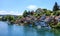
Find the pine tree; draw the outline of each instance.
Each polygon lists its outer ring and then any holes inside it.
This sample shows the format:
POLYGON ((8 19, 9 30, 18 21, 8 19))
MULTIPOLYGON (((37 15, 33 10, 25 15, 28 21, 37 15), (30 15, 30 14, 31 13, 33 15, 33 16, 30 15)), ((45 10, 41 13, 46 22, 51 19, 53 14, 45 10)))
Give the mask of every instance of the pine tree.
POLYGON ((56 1, 55 4, 53 8, 53 11, 55 11, 59 10, 59 7, 56 1))
POLYGON ((28 14, 27 10, 25 10, 23 14, 23 15, 25 18, 28 14))

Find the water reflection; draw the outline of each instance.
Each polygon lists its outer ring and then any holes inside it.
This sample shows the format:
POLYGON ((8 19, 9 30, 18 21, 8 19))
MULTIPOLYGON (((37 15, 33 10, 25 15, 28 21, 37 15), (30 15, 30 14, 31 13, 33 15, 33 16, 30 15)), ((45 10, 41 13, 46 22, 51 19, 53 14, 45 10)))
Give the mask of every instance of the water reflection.
POLYGON ((6 23, 1 21, 0 22, 0 36, 7 36, 8 30, 7 29, 8 27, 6 23))
POLYGON ((60 30, 59 29, 47 30, 37 29, 33 27, 20 26, 14 25, 9 25, 5 22, 0 22, 0 36, 60 36, 60 30))
POLYGON ((8 30, 7 28, 8 32, 8 36, 12 36, 13 31, 12 33, 13 29, 13 25, 8 25, 8 30))
POLYGON ((37 33, 35 29, 31 27, 24 27, 24 36, 37 36, 37 33))
POLYGON ((37 29, 36 28, 37 32, 38 35, 36 36, 54 36, 54 33, 49 30, 37 29))
POLYGON ((60 36, 60 29, 55 29, 53 30, 54 32, 54 36, 60 36))
POLYGON ((23 36, 23 26, 12 25, 8 25, 8 35, 11 36, 23 36))

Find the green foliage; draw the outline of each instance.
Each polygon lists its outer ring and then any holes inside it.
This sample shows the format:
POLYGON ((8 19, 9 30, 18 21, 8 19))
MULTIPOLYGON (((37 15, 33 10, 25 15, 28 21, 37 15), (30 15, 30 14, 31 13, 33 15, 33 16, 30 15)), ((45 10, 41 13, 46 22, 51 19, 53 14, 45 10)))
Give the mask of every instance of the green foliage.
POLYGON ((53 11, 55 11, 59 10, 59 7, 56 1, 55 4, 53 8, 53 11))
POLYGON ((25 10, 23 14, 23 17, 26 17, 28 14, 27 10, 25 10))
POLYGON ((2 20, 2 16, 0 16, 0 22, 2 20))
POLYGON ((46 16, 50 16, 52 12, 52 11, 46 9, 42 9, 44 10, 44 14, 46 14, 46 16))
POLYGON ((57 23, 56 28, 60 28, 60 22, 58 22, 58 25, 57 23))
POLYGON ((56 25, 52 25, 55 23, 54 22, 50 22, 50 26, 53 28, 60 28, 60 23, 59 21, 56 25))
POLYGON ((16 19, 20 19, 24 17, 22 16, 18 16, 19 17, 16 19))
POLYGON ((53 15, 59 16, 60 15, 60 11, 57 11, 53 12, 53 15))
POLYGON ((48 9, 43 9, 44 12, 48 11, 46 10, 48 9))
POLYGON ((8 15, 3 18, 7 21, 15 21, 16 19, 15 20, 14 16, 8 15))
POLYGON ((48 11, 47 10, 45 14, 47 15, 45 16, 50 16, 52 14, 48 11))
POLYGON ((30 15, 34 15, 34 11, 32 10, 30 13, 30 15))
POLYGON ((38 8, 35 12, 38 14, 45 12, 40 8, 38 8))

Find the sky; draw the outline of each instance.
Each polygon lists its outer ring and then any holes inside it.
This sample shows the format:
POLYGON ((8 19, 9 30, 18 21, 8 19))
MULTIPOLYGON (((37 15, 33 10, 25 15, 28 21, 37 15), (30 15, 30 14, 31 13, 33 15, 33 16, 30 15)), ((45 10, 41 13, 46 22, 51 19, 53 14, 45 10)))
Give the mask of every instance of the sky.
POLYGON ((15 15, 22 15, 24 10, 36 10, 38 8, 43 8, 41 9, 45 8, 44 9, 52 10, 53 7, 55 2, 57 2, 60 6, 60 0, 0 0, 0 15, 4 15, 8 14, 15 15))

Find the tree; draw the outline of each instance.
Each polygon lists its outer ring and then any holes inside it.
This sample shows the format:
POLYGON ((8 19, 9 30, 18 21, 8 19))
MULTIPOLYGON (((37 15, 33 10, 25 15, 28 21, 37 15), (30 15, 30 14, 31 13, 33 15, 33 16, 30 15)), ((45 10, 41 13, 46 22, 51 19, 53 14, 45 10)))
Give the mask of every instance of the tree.
POLYGON ((28 15, 32 15, 30 13, 32 12, 28 11, 27 14, 28 15))
POLYGON ((19 15, 17 19, 20 19, 24 17, 20 15, 20 17, 19 15))
POLYGON ((35 12, 38 14, 45 12, 40 8, 38 8, 35 12))
POLYGON ((43 9, 44 13, 44 15, 47 11, 47 9, 43 9))
POLYGON ((51 12, 47 10, 45 14, 47 15, 45 16, 50 16, 51 14, 51 12))
POLYGON ((46 16, 50 16, 52 12, 52 11, 45 9, 43 9, 44 13, 46 16))
POLYGON ((38 15, 36 16, 42 16, 44 11, 42 10, 44 9, 39 8, 34 12, 38 15))
POLYGON ((53 15, 59 16, 60 15, 60 11, 57 11, 53 12, 53 15))
POLYGON ((56 1, 55 4, 53 8, 53 11, 55 11, 59 10, 59 7, 56 1))
POLYGON ((15 20, 14 16, 8 15, 4 17, 6 21, 13 21, 11 20, 15 21, 15 20))
POLYGON ((26 17, 28 14, 27 10, 25 10, 23 14, 23 17, 26 17))
POLYGON ((33 9, 30 14, 33 15, 34 13, 33 9))

